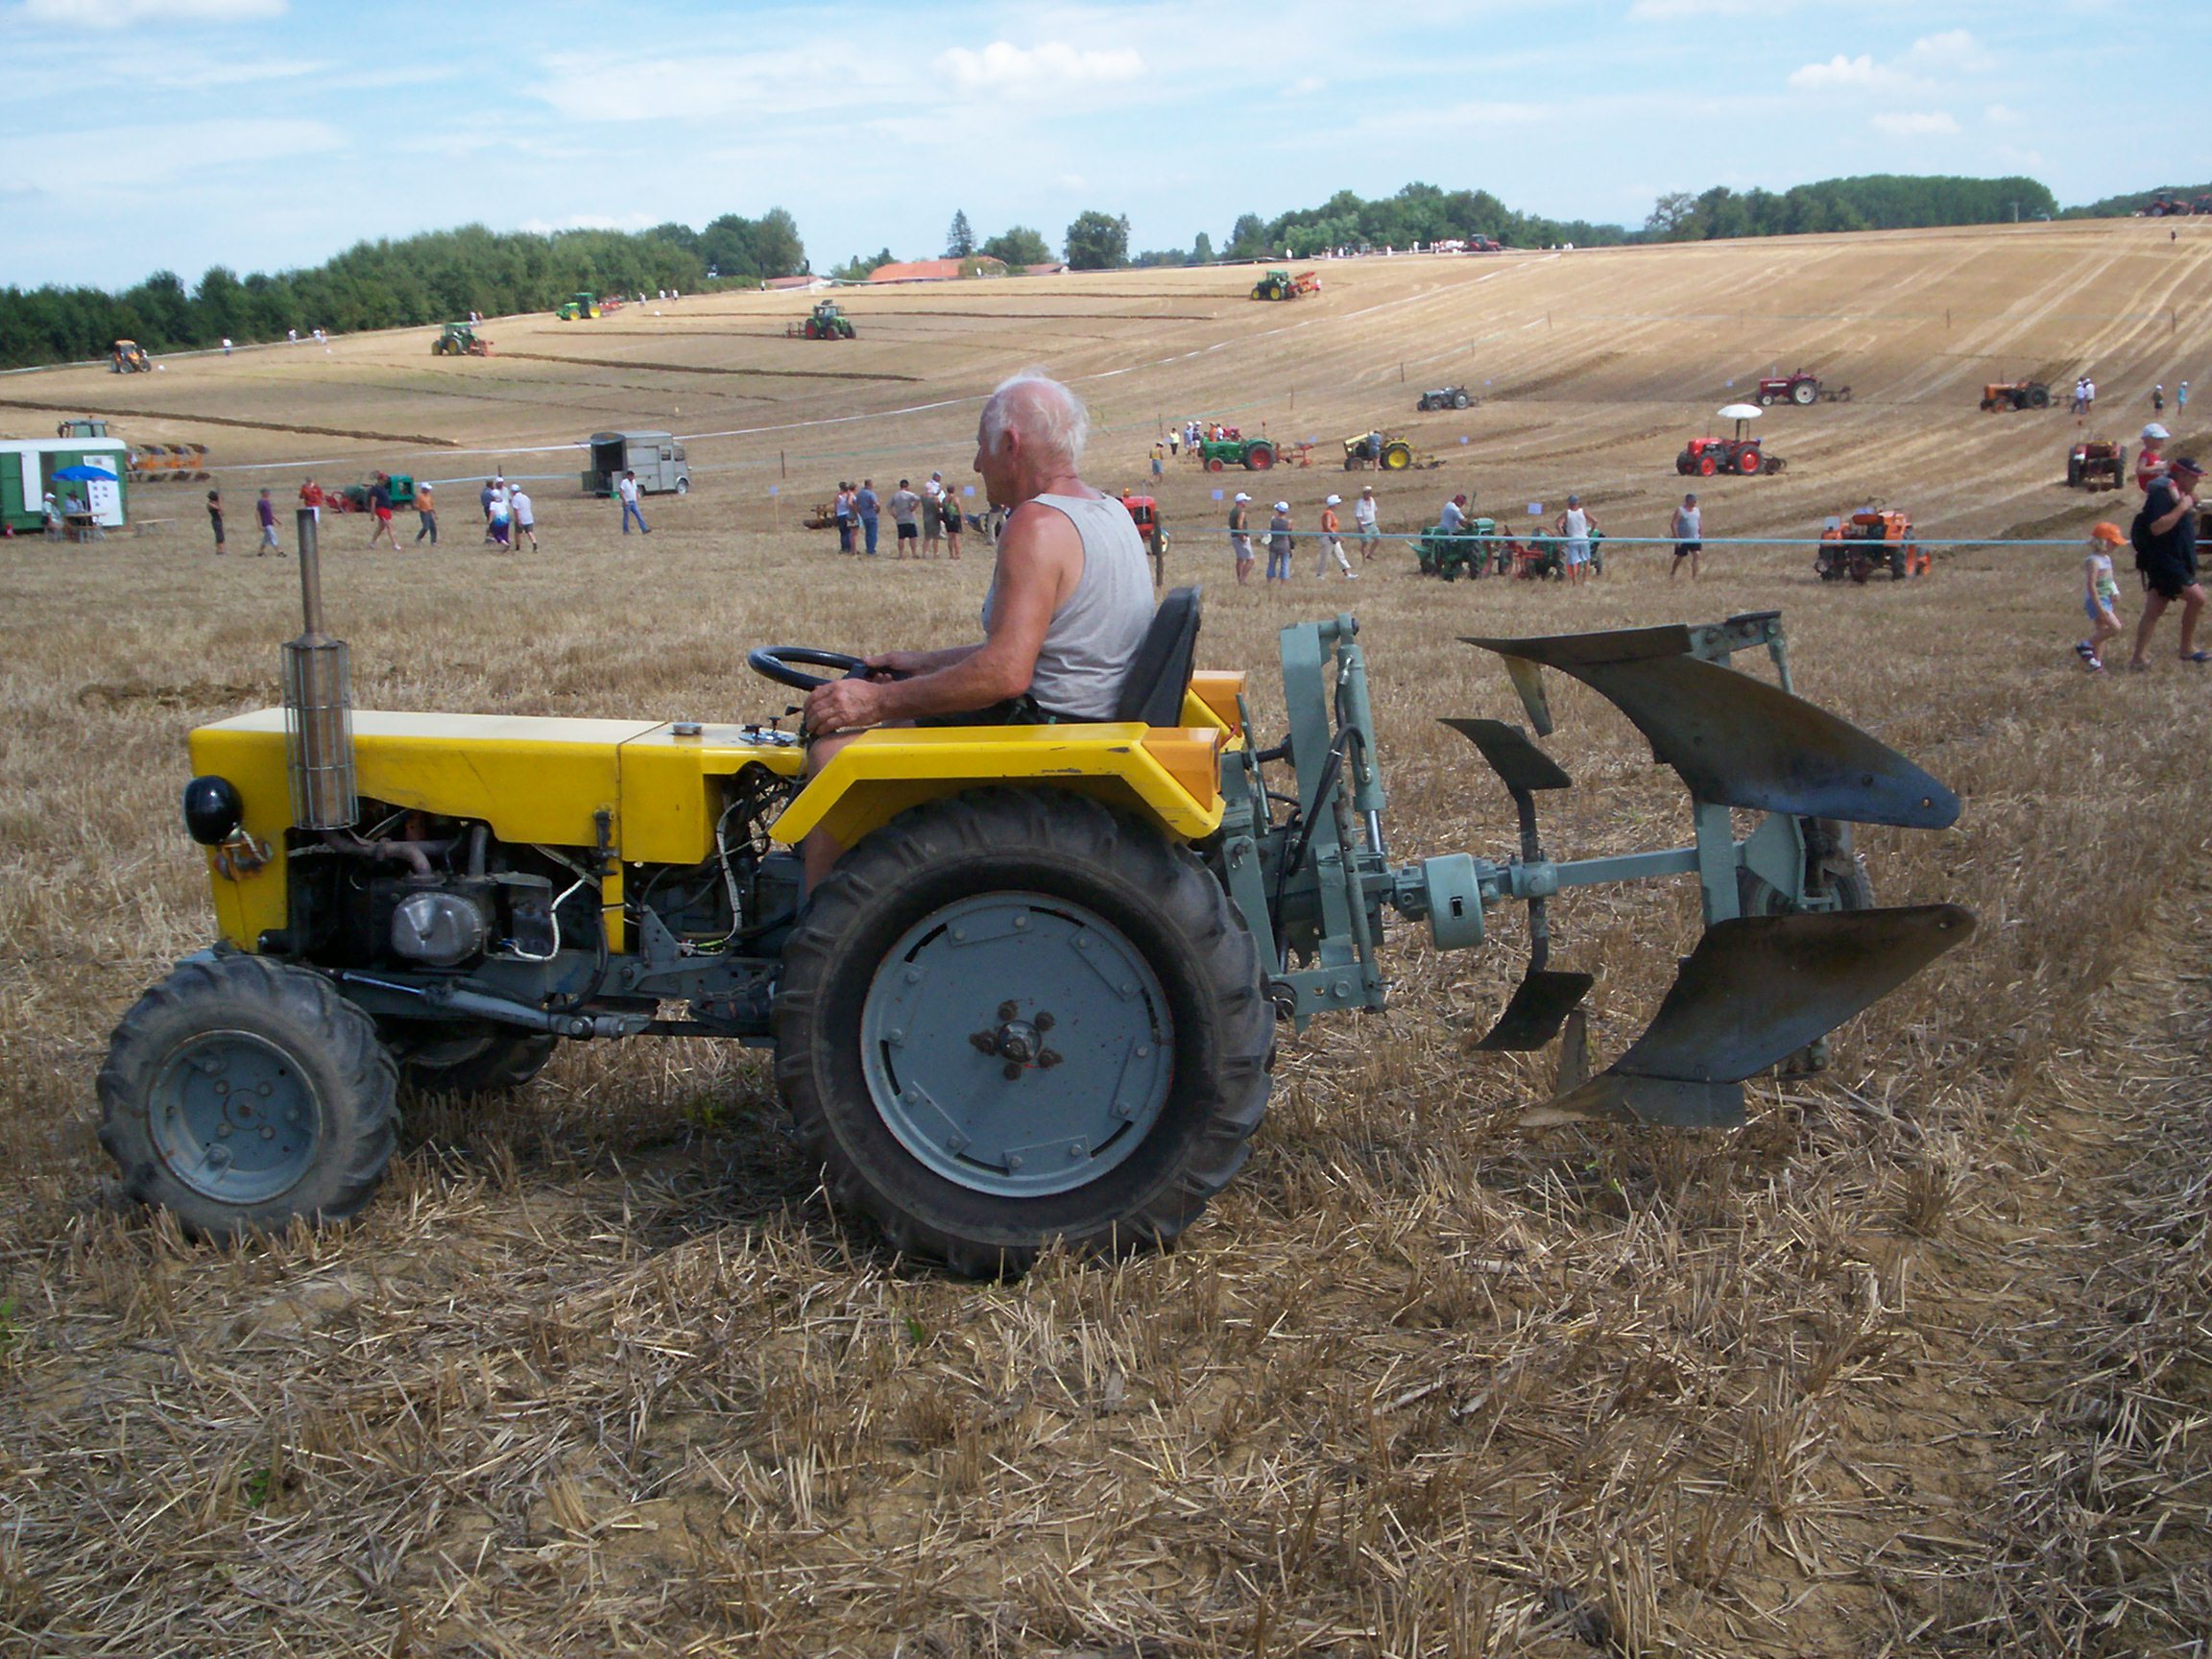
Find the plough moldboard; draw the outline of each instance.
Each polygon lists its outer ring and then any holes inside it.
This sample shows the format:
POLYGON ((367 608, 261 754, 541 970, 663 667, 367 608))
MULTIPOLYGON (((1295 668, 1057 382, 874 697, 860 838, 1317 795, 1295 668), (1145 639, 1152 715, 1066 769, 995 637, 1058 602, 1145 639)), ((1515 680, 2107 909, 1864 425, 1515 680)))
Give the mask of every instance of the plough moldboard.
POLYGON ((1321 794, 1345 792, 1342 841, 1315 861, 1307 831, 1256 861, 1280 889, 1268 921, 1279 929, 1277 997, 1294 1018, 1353 999, 1343 967, 1357 964, 1380 990, 1370 943, 1381 934, 1374 901, 1429 920, 1442 948, 1479 943, 1482 912, 1511 901, 1527 905, 1530 958, 1527 973, 1479 1047, 1518 1052, 1545 1047, 1575 1021, 1558 1094, 1527 1115, 1532 1125, 1599 1118, 1697 1128, 1743 1121, 1743 1080, 1799 1055, 1822 1064, 1824 1036, 1972 934, 1972 914, 1953 904, 1874 908, 1849 837, 1853 823, 1941 830, 1956 820, 1960 803, 1939 781, 1863 732, 1793 694, 1780 615, 1758 612, 1716 624, 1465 641, 1502 657, 1536 737, 1553 732, 1544 669, 1579 679, 1623 710, 1691 792, 1695 836, 1688 846, 1602 857, 1554 859, 1543 846, 1536 797, 1572 786, 1569 775, 1521 726, 1489 718, 1445 720, 1475 745, 1514 800, 1519 852, 1503 863, 1455 853, 1391 874, 1384 858, 1363 669, 1350 618, 1285 630, 1283 658, 1293 732, 1282 749, 1256 754, 1252 765, 1326 751, 1321 765, 1301 767, 1300 825, 1327 812, 1303 787, 1310 769, 1321 794), (1697 878, 1705 929, 1645 1032, 1597 1076, 1581 1076, 1579 1009, 1594 976, 1551 966, 1549 903, 1568 888, 1680 876, 1697 878), (1776 667, 1777 685, 1730 666, 1734 652, 1764 648, 1776 667), (1331 704, 1318 664, 1334 644, 1335 736, 1321 723, 1331 704), (1746 834, 1735 833, 1736 811, 1762 814, 1746 834), (1365 844, 1353 847, 1349 817, 1366 819, 1365 844), (1347 890, 1333 905, 1329 889, 1339 878, 1347 890))

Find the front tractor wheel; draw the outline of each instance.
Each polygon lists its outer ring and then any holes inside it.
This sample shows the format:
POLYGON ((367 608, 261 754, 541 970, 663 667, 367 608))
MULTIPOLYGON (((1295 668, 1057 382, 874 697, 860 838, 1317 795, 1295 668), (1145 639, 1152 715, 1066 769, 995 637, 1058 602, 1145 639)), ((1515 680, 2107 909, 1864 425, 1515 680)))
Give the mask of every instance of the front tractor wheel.
POLYGON ((319 974, 248 955, 187 960, 145 994, 117 1027, 98 1081, 102 1143, 119 1166, 125 1190, 134 1200, 170 1209, 194 1235, 226 1238, 349 1216, 364 1205, 380 1180, 395 1148, 397 1073, 372 1021, 319 974))
POLYGON ((917 806, 860 842, 813 898, 786 950, 776 1015, 779 1082, 834 1204, 866 1214, 896 1248, 979 1277, 1020 1272, 1054 1242, 1084 1254, 1115 1254, 1172 1240, 1239 1168, 1267 1100, 1274 1018, 1254 942, 1205 866, 1149 826, 1085 798, 1028 787, 979 791, 917 806))

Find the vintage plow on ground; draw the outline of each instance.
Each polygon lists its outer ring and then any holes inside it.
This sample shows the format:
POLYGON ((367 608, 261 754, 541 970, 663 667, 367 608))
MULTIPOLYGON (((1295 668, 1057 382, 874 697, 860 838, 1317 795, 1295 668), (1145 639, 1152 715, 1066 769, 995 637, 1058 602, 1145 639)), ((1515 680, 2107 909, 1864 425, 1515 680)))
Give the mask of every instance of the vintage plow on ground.
MULTIPOLYGON (((130 1192, 215 1236, 349 1215, 368 1200, 394 1150, 398 1090, 469 1096, 526 1083, 563 1041, 709 1036, 774 1049, 780 1090, 838 1212, 870 1216, 895 1247, 974 1274, 1017 1271, 1052 1244, 1104 1254, 1171 1239, 1238 1171, 1266 1107, 1278 1023, 1385 1004, 1384 915, 1426 922, 1439 949, 1479 947, 1492 911, 1526 904, 1532 960, 1482 1046, 1533 1050, 1568 1027, 1592 980, 1551 963, 1548 905, 1575 887, 1683 876, 1698 881, 1706 927, 1647 1030, 1595 1077, 1571 1057, 1536 1121, 1594 1118, 1706 1128, 1743 1119, 1743 1080, 1804 1050, 1971 931, 1956 906, 1873 909, 1848 825, 1947 826, 1959 802, 1919 767, 1791 693, 1779 618, 1475 643, 1503 657, 1538 737, 1551 730, 1544 672, 1579 678, 1622 709, 1691 791, 1691 844, 1599 859, 1554 859, 1541 840, 1534 801, 1569 779, 1521 727, 1455 718, 1516 803, 1519 848, 1502 861, 1462 851, 1395 861, 1358 623, 1347 614, 1281 631, 1286 734, 1270 745, 1250 729, 1241 674, 1194 672, 1198 592, 1169 593, 1128 671, 1114 720, 1091 724, 869 731, 808 779, 798 741, 775 726, 351 710, 345 646, 324 632, 313 517, 299 523, 307 631, 286 650, 285 705, 196 730, 185 823, 206 855, 220 942, 180 963, 120 1022, 99 1080, 103 1137, 130 1192), (818 832, 845 850, 832 876, 805 893, 797 844, 818 832), (1726 665, 1752 647, 1770 653, 1779 685, 1726 665)), ((758 648, 752 666, 794 687, 865 664, 817 648, 758 648)))

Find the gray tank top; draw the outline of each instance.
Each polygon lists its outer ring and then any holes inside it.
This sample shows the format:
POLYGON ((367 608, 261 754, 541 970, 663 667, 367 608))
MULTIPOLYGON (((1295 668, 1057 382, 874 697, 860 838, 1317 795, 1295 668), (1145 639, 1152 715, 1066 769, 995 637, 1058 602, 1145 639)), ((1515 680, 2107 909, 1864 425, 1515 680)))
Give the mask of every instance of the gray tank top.
MULTIPOLYGON (((1029 690, 1041 709, 1071 720, 1111 721, 1125 677, 1154 614, 1151 576, 1143 542, 1126 507, 1118 499, 1044 494, 1034 498, 1061 512, 1075 526, 1083 545, 1083 567, 1077 586, 1053 613, 1037 660, 1029 690)), ((996 589, 984 601, 981 619, 988 632, 996 589)))

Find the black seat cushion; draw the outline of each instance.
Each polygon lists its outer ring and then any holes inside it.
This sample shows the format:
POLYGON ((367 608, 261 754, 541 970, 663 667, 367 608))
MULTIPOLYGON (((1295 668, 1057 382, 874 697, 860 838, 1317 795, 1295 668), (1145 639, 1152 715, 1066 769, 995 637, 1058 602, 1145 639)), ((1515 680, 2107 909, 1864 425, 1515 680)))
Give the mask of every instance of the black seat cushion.
POLYGON ((1192 671, 1196 638, 1200 628, 1202 589, 1194 586, 1170 590, 1161 603, 1134 657, 1122 685, 1114 715, 1117 721, 1138 721, 1154 728, 1180 725, 1183 700, 1192 671))

